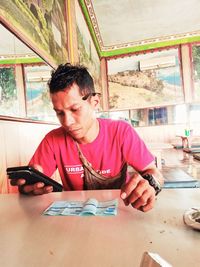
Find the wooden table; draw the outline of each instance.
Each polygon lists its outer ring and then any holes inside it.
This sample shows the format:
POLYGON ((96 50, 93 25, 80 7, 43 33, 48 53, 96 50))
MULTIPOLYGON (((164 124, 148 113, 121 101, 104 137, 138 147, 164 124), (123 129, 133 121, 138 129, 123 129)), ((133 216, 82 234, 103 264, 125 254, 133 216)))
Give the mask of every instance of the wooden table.
POLYGON ((65 192, 61 193, 53 193, 41 196, 21 196, 17 194, 4 195, 0 195, 0 266, 5 267, 26 267, 24 266, 35 267, 45 266, 52 267, 79 267, 84 266, 91 267, 108 267, 112 266, 119 267, 139 267, 143 252, 146 251, 157 253, 175 267, 197 267, 200 263, 200 232, 192 229, 186 226, 183 221, 183 214, 185 210, 195 206, 200 206, 200 189, 164 189, 158 197, 155 208, 148 213, 144 213, 123 205, 123 202, 119 199, 118 215, 111 217, 53 217, 43 216, 42 213, 54 200, 85 200, 90 197, 94 197, 101 201, 119 197, 119 190, 114 190, 65 192))

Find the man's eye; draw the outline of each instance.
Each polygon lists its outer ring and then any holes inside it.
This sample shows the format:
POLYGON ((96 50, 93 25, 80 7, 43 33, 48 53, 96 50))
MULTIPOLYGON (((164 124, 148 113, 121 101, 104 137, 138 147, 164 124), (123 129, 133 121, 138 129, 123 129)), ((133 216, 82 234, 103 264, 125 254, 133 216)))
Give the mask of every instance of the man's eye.
POLYGON ((76 107, 78 108, 72 108, 71 111, 74 112, 79 112, 81 109, 81 107, 76 107))
POLYGON ((63 116, 65 114, 62 112, 57 112, 56 110, 56 115, 59 116, 63 116))

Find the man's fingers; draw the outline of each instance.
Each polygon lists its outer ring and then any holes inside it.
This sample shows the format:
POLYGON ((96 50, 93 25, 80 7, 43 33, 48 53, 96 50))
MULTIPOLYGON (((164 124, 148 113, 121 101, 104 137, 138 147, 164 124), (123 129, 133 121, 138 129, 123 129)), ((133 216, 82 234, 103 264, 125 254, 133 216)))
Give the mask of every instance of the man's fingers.
POLYGON ((142 211, 147 211, 151 209, 154 205, 155 199, 155 197, 151 195, 150 196, 148 191, 147 191, 140 197, 142 198, 138 198, 135 202, 130 202, 133 207, 142 211))
POLYGON ((146 205, 142 207, 142 211, 145 212, 149 211, 150 210, 154 207, 155 199, 156 198, 151 198, 150 202, 146 205))
POLYGON ((122 186, 121 191, 121 198, 124 200, 129 197, 129 196, 132 192, 137 186, 138 182, 140 181, 139 174, 134 174, 132 178, 125 184, 122 186))
POLYGON ((142 205, 148 202, 147 201, 150 195, 152 194, 153 188, 150 188, 150 193, 149 190, 149 182, 143 179, 139 181, 136 188, 134 189, 128 197, 128 201, 129 203, 133 203, 137 201, 138 200, 140 200, 141 205, 142 205))
POLYGON ((29 193, 33 192, 33 191, 44 187, 44 183, 39 182, 31 185, 24 185, 23 188, 23 192, 25 193, 29 193))
POLYGON ((133 207, 137 209, 141 207, 142 206, 146 205, 148 201, 149 195, 148 191, 143 191, 145 192, 141 191, 143 192, 137 194, 133 192, 129 197, 128 199, 129 203, 131 203, 133 207))
POLYGON ((27 182, 26 181, 25 179, 10 179, 10 184, 13 186, 18 186, 23 185, 27 182))
POLYGON ((37 183, 36 183, 32 185, 25 185, 19 186, 19 190, 21 193, 28 194, 39 195, 43 194, 50 193, 53 191, 53 187, 51 186, 45 186, 44 183, 40 182, 39 182, 37 183))
POLYGON ((127 205, 131 204, 133 207, 137 209, 145 212, 149 210, 154 206, 155 198, 155 192, 154 188, 150 185, 148 181, 143 178, 138 174, 135 174, 126 184, 122 186, 121 191, 121 197, 126 205, 127 205))
MULTIPOLYGON (((30 195, 38 195, 45 194, 53 192, 53 187, 51 186, 44 186, 46 185, 42 182, 38 182, 34 184, 26 184, 26 180, 22 178, 23 179, 12 179, 10 180, 10 184, 13 186, 18 186, 18 189, 20 193, 30 195)), ((43 170, 41 166, 39 165, 33 165, 31 166, 41 172, 43 172, 43 170)))
POLYGON ((46 186, 42 188, 35 189, 33 192, 34 195, 40 195, 50 193, 53 191, 53 187, 51 186, 46 186))
POLYGON ((125 184, 121 191, 122 191, 121 196, 121 197, 124 201, 126 198, 126 203, 128 200, 128 204, 134 202, 143 195, 144 191, 145 191, 148 189, 149 185, 148 181, 147 181, 139 176, 140 175, 138 175, 134 177, 126 184, 125 184))

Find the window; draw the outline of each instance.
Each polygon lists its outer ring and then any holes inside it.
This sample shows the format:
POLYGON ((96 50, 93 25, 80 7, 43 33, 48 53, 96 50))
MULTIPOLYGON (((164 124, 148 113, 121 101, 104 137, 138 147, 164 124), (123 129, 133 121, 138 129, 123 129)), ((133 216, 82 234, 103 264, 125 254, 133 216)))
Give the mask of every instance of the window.
POLYGON ((50 67, 46 65, 40 65, 30 66, 28 65, 24 67, 25 80, 26 96, 27 117, 32 119, 48 121, 57 121, 54 110, 53 110, 49 94, 47 83, 51 75, 51 67, 50 67))
POLYGON ((196 46, 193 46, 192 49, 193 63, 194 75, 193 73, 194 83, 194 101, 200 101, 200 45, 196 46))
POLYGON ((156 52, 124 57, 122 58, 108 60, 108 68, 109 102, 109 109, 130 109, 152 107, 157 106, 172 105, 184 102, 184 97, 181 78, 178 51, 177 47, 172 49, 156 52))
POLYGON ((12 67, 1 66, 0 69, 0 115, 13 116, 19 116, 20 111, 19 108, 18 95, 16 83, 15 74, 15 69, 16 68, 12 67))

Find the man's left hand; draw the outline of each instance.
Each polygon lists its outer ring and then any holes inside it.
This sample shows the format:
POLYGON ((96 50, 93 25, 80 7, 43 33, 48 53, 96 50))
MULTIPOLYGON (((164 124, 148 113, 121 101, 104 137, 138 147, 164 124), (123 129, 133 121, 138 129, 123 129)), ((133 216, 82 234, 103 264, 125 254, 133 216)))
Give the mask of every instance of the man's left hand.
POLYGON ((139 173, 135 173, 132 177, 127 183, 122 186, 121 191, 121 197, 124 201, 125 205, 129 205, 130 204, 135 208, 144 212, 146 212, 153 208, 153 207, 155 203, 155 189, 150 185, 148 181, 143 178, 139 173))

